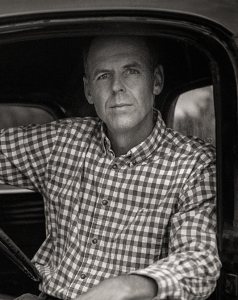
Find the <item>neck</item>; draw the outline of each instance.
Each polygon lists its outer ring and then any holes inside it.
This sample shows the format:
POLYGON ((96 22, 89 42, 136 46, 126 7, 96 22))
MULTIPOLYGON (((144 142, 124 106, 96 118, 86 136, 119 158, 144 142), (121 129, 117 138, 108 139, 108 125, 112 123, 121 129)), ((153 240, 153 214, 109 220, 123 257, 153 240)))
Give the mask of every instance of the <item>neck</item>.
POLYGON ((129 130, 128 129, 123 131, 117 132, 119 131, 112 131, 108 130, 108 136, 111 142, 112 148, 116 156, 119 156, 125 154, 131 149, 142 142, 143 141, 147 138, 153 129, 154 126, 153 115, 149 114, 147 117, 146 124, 142 122, 135 127, 134 127, 129 130))

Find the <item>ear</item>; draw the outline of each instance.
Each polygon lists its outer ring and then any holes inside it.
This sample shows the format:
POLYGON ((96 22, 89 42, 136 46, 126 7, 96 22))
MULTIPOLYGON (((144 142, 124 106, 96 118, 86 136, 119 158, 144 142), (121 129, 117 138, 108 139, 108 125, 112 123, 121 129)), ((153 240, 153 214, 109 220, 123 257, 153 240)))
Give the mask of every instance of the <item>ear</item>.
POLYGON ((155 95, 159 95, 161 92, 163 88, 164 84, 164 74, 163 67, 160 65, 159 65, 155 68, 154 73, 154 79, 153 94, 155 95))
POLYGON ((93 104, 92 94, 91 96, 91 94, 89 85, 90 85, 87 77, 85 76, 83 77, 84 87, 84 93, 86 98, 89 103, 89 104, 93 104))

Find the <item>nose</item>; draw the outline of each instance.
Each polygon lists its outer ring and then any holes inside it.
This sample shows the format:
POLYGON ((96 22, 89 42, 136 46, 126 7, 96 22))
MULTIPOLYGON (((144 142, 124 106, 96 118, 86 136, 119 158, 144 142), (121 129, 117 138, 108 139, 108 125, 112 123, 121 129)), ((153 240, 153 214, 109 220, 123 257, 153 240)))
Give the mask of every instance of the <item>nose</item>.
POLYGON ((114 93, 123 92, 125 91, 125 86, 123 82, 123 79, 120 74, 114 74, 112 84, 112 90, 114 93))

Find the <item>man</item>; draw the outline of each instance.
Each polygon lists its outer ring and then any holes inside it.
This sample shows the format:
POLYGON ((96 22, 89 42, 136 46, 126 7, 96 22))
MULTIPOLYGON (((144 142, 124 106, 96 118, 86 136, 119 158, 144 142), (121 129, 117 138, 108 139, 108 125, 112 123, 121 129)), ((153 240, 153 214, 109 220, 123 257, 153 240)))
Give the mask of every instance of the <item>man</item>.
POLYGON ((1 133, 0 144, 1 182, 20 185, 40 191, 45 199, 47 238, 33 259, 42 276, 40 288, 46 299, 50 299, 49 295, 62 299, 92 300, 159 299, 205 299, 213 290, 219 274, 220 264, 216 248, 215 221, 215 175, 214 154, 212 148, 196 139, 189 139, 165 127, 159 112, 153 109, 154 99, 163 89, 163 68, 156 64, 146 41, 138 37, 125 37, 101 37, 94 38, 85 54, 85 75, 84 79, 85 93, 87 100, 94 105, 99 118, 71 119, 63 120, 45 125, 6 130, 1 133))

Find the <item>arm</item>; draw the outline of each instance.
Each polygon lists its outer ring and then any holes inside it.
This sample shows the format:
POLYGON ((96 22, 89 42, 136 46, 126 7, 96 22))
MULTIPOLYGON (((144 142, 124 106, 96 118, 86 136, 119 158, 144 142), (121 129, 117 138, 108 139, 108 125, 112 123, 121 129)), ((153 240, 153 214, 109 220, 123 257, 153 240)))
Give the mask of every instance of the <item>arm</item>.
POLYGON ((149 277, 137 275, 124 275, 116 277, 110 278, 103 281, 89 290, 88 292, 76 298, 76 300, 136 300, 151 300, 157 293, 157 286, 155 281, 149 277))
POLYGON ((135 273, 142 275, 149 276, 157 282, 158 288, 158 299, 178 299, 182 300, 193 299, 205 299, 211 294, 215 287, 219 275, 220 263, 217 251, 216 240, 216 227, 215 194, 216 189, 215 176, 215 165, 213 160, 204 160, 202 155, 197 164, 195 164, 193 170, 186 181, 180 194, 176 213, 172 216, 171 221, 169 248, 168 256, 156 262, 143 270, 139 270, 135 273))
POLYGON ((42 126, 38 125, 34 126, 30 126, 13 128, 6 130, 1 130, 0 135, 0 183, 15 185, 31 189, 38 189, 41 183, 50 153, 54 140, 55 131, 53 130, 53 126, 47 125, 42 126))

